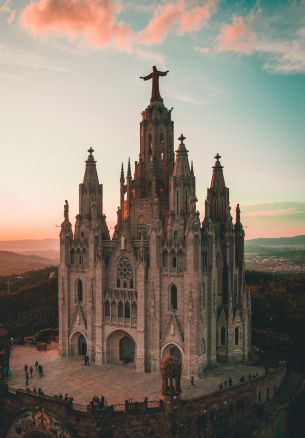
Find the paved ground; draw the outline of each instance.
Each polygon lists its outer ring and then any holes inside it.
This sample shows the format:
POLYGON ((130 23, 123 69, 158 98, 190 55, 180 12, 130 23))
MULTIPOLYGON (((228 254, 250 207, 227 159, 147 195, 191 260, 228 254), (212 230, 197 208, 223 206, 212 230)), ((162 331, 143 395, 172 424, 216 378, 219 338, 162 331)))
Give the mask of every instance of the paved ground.
MULTIPOLYGON (((67 393, 73 396, 75 403, 87 405, 94 395, 104 396, 109 404, 124 403, 125 399, 131 398, 138 401, 143 401, 146 396, 150 400, 160 400, 161 375, 157 373, 136 373, 133 368, 109 365, 101 366, 93 365, 85 366, 82 357, 66 358, 60 358, 57 349, 46 351, 38 351, 32 346, 13 346, 10 363, 10 375, 8 383, 10 387, 25 389, 25 381, 24 368, 25 362, 30 368, 31 364, 35 370, 34 364, 37 359, 44 369, 44 377, 40 378, 36 372, 29 383, 29 387, 32 392, 34 386, 40 387, 46 395, 63 394, 67 393)), ((204 378, 195 380, 195 386, 191 387, 189 380, 182 377, 182 398, 187 399, 210 393, 218 389, 220 383, 231 376, 233 383, 238 383, 241 375, 247 376, 251 373, 263 373, 263 368, 241 365, 225 365, 227 366, 216 367, 206 373, 204 378)))

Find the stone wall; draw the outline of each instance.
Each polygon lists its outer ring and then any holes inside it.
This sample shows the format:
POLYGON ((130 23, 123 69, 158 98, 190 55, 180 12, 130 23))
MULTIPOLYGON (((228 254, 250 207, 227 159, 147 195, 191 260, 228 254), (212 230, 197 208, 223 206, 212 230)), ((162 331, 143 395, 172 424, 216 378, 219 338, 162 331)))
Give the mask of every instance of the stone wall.
MULTIPOLYGON (((74 405, 73 409, 69 409, 65 402, 56 400, 50 397, 39 397, 21 390, 13 391, 4 386, 3 397, 3 410, 2 433, 1 438, 7 436, 7 430, 14 430, 16 421, 20 421, 20 415, 25 412, 32 412, 33 418, 38 418, 41 413, 52 418, 55 423, 61 424, 63 429, 69 431, 70 437, 89 438, 106 438, 175 437, 179 438, 190 437, 233 437, 237 426, 241 421, 255 411, 259 403, 259 395, 266 394, 269 388, 270 398, 273 394, 270 388, 279 388, 285 376, 285 365, 271 373, 205 396, 190 400, 185 400, 150 402, 146 408, 143 403, 129 405, 128 410, 123 406, 108 409, 99 416, 82 411, 83 407, 74 405), (36 417, 33 413, 37 412, 36 417)), ((51 424, 48 419, 45 424, 51 424)))

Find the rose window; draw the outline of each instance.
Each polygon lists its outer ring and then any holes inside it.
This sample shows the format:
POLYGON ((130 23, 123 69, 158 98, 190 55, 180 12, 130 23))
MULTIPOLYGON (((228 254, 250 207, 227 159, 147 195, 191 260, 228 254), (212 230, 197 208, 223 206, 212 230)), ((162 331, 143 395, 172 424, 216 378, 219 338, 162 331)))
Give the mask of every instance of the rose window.
POLYGON ((133 267, 128 258, 126 257, 122 257, 119 262, 117 269, 117 287, 122 288, 132 288, 134 287, 133 278, 133 267))

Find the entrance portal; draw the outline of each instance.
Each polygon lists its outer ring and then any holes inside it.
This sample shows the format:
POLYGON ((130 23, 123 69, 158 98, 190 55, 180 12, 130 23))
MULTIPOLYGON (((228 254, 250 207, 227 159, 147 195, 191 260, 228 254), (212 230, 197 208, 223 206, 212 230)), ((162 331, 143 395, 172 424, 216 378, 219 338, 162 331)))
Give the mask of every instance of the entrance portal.
POLYGON ((87 344, 84 336, 82 335, 80 335, 78 339, 78 354, 81 355, 85 355, 87 352, 87 344))
POLYGON ((120 340, 119 345, 119 356, 121 361, 125 364, 130 363, 130 362, 134 363, 135 355, 135 343, 130 336, 125 336, 120 340))
POLYGON ((177 346, 173 344, 169 344, 164 348, 162 356, 163 358, 168 355, 171 354, 176 357, 176 358, 180 360, 181 364, 182 362, 182 355, 180 350, 177 346))
POLYGON ((110 364, 120 365, 125 364, 135 365, 137 356, 136 351, 137 346, 135 341, 131 335, 125 331, 121 330, 116 330, 108 336, 106 341, 107 355, 107 363, 110 364))

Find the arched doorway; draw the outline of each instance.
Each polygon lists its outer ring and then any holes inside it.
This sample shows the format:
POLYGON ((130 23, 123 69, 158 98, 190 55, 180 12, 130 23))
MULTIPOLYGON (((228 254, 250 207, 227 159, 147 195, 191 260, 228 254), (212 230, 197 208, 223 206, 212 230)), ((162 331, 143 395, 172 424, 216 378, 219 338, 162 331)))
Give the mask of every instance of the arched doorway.
POLYGON ((72 356, 76 356, 80 355, 84 356, 87 352, 87 341, 85 336, 80 332, 74 332, 71 337, 70 340, 70 355, 72 356))
POLYGON ((87 345, 85 337, 82 335, 80 335, 78 339, 78 354, 81 355, 86 355, 87 351, 87 345))
POLYGON ((121 337, 119 344, 119 356, 121 361, 126 364, 129 363, 134 363, 135 359, 135 343, 131 337, 130 336, 126 336, 122 338, 121 337))
POLYGON ((123 330, 116 330, 108 336, 106 343, 107 353, 107 363, 110 364, 122 365, 123 364, 128 364, 130 365, 135 364, 136 360, 136 344, 134 340, 131 335, 127 332, 123 330))
POLYGON ((182 364, 182 354, 180 349, 174 344, 169 344, 163 349, 162 358, 170 354, 174 356, 180 360, 182 364))

